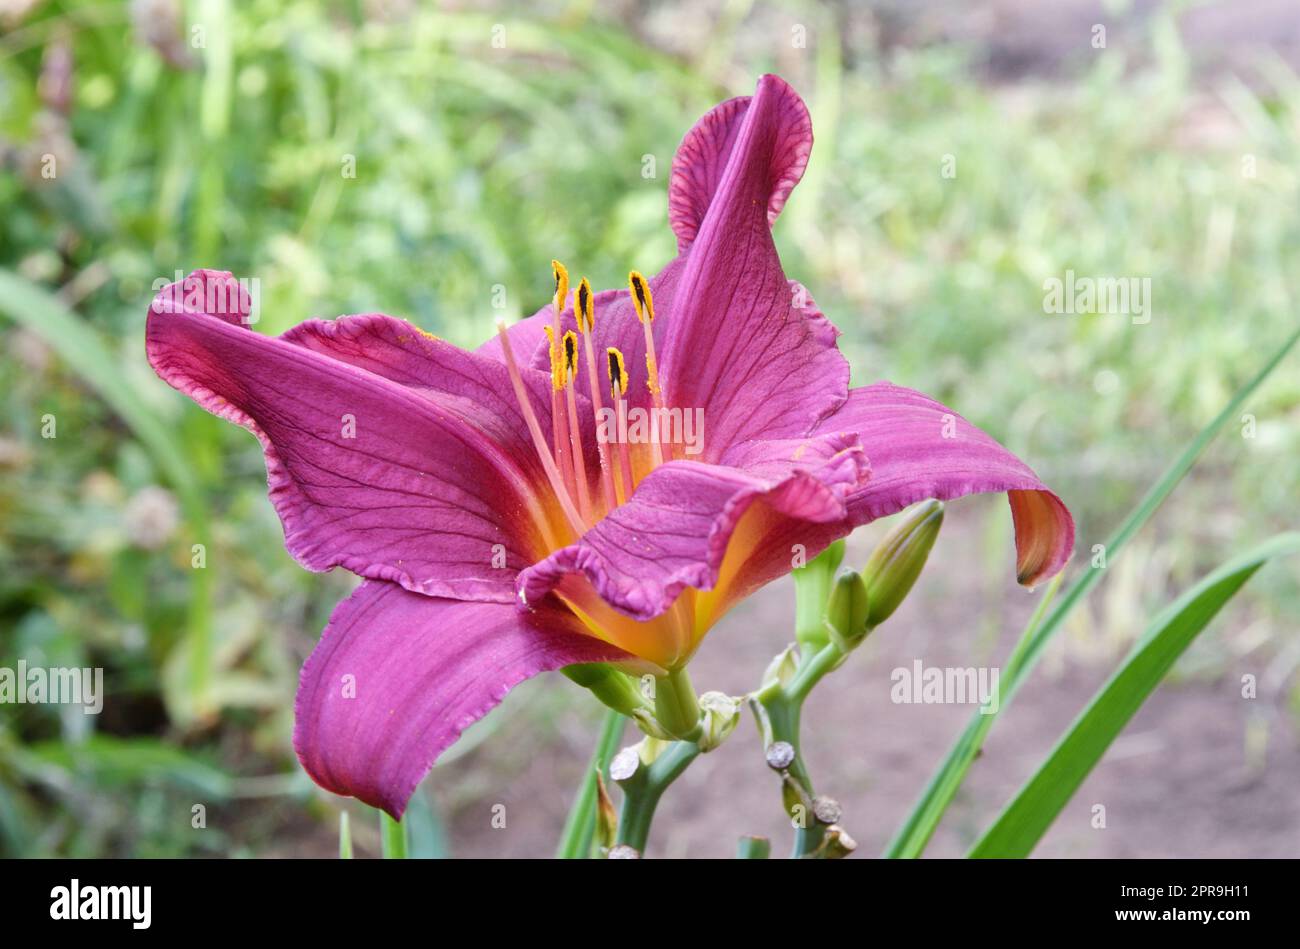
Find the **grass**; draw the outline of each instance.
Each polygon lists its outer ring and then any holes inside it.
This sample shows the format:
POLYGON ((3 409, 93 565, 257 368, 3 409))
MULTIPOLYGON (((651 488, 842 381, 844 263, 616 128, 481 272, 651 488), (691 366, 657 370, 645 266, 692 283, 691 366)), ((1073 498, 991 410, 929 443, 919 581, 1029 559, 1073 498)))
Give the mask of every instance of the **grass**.
MULTIPOLYGON (((199 853, 252 845, 283 826, 311 792, 291 779, 276 793, 293 803, 240 825, 239 840, 199 838, 158 813, 189 814, 195 774, 214 768, 241 779, 293 771, 287 740, 297 666, 348 580, 303 573, 283 551, 252 438, 204 414, 154 379, 143 358, 142 325, 152 283, 203 265, 259 280, 263 331, 278 332, 308 316, 381 309, 466 345, 486 337, 493 317, 528 314, 547 299, 552 256, 600 286, 619 285, 629 266, 651 272, 674 254, 663 207, 672 151, 691 121, 716 100, 748 91, 757 73, 777 68, 808 97, 818 137, 811 167, 776 231, 787 267, 838 325, 859 382, 885 377, 940 397, 1032 462, 1080 516, 1080 555, 1296 325, 1299 82, 1280 67, 1261 85, 1197 78, 1167 40, 1139 67, 1110 50, 1069 81, 998 88, 977 82, 965 51, 947 47, 844 60, 822 7, 798 4, 766 15, 782 38, 791 19, 810 25, 807 50, 779 49, 726 19, 699 53, 671 52, 663 34, 566 7, 548 21, 508 7, 486 14, 421 10, 402 23, 363 22, 359 4, 191 2, 176 47, 193 65, 179 71, 134 34, 126 4, 48 2, 0 39, 0 271, 60 316, 57 332, 29 306, 0 322, 6 345, 0 363, 0 665, 22 656, 105 667, 114 710, 91 723, 30 706, 0 720, 0 851, 31 854, 199 853), (1152 321, 1043 313, 1043 280, 1075 274, 1151 277, 1152 321), (53 46, 65 41, 74 55, 67 115, 43 103, 37 80, 53 46), (159 484, 181 499, 173 511, 144 503, 159 484), (77 752, 90 727, 117 741, 77 752), (205 544, 207 574, 195 581, 192 544, 205 544), (57 418, 58 438, 40 437, 45 415, 57 418), (56 157, 58 176, 41 178, 44 156, 56 157), (201 26, 202 49, 184 44, 201 26)), ((1300 450, 1300 376, 1282 373, 1248 405, 1256 437, 1224 437, 1155 526, 1175 584, 1185 586, 1226 551, 1294 522, 1294 482, 1277 476, 1300 450)), ((1284 571, 1270 571, 1242 599, 1276 631, 1299 604, 1284 571)), ((1139 613, 1165 600, 1164 583, 1136 584, 1139 613)), ((237 808, 234 790, 208 806, 237 808)))

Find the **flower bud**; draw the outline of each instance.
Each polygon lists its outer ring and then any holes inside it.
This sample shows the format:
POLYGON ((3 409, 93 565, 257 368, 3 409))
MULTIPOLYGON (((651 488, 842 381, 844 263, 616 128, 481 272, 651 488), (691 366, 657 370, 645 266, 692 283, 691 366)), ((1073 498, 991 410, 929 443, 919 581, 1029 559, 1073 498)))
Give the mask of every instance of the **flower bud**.
POLYGON ((872 554, 862 572, 867 588, 870 604, 867 626, 874 627, 885 621, 897 608, 910 591, 924 565, 938 535, 943 520, 944 508, 942 502, 931 500, 918 505, 895 527, 889 532, 872 554))
POLYGON ((845 653, 861 642, 868 632, 868 619, 870 604, 868 589, 861 574, 847 571, 835 580, 826 609, 825 617, 828 634, 845 653))
POLYGON ((804 566, 795 568, 792 572, 796 589, 796 638, 810 653, 814 653, 829 642, 824 623, 825 608, 835 575, 843 560, 845 553, 845 544, 843 540, 837 540, 804 566))
POLYGON ((702 752, 708 752, 719 746, 730 734, 738 724, 741 716, 741 706, 739 701, 721 692, 709 691, 700 696, 699 703, 702 713, 702 730, 697 742, 702 752))

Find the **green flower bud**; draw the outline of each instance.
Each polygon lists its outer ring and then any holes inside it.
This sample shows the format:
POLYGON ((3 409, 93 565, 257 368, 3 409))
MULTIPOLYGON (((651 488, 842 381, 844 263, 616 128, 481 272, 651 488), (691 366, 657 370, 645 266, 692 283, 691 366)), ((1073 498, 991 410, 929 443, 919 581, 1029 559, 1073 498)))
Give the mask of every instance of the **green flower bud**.
POLYGON ((898 607, 910 591, 925 563, 938 535, 944 516, 943 503, 931 499, 917 506, 895 527, 889 532, 872 554, 862 572, 867 588, 870 604, 867 626, 874 627, 885 621, 898 607))
POLYGON ((796 638, 810 653, 814 653, 828 642, 828 637, 824 624, 825 609, 835 575, 843 560, 845 553, 845 544, 843 540, 837 540, 806 565, 794 568, 792 572, 796 589, 796 638))
POLYGON ((702 752, 708 752, 719 746, 730 734, 741 720, 741 702, 721 692, 709 691, 700 696, 699 705, 702 711, 702 730, 697 742, 702 752))
POLYGON ((867 585, 859 573, 847 571, 836 579, 826 608, 825 619, 828 634, 842 651, 846 652, 856 646, 867 635, 870 603, 867 585))

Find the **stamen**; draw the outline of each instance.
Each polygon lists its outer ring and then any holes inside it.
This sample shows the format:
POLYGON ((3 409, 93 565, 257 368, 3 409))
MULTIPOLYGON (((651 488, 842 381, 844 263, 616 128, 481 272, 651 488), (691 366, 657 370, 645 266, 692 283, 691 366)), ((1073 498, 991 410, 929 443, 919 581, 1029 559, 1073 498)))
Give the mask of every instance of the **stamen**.
POLYGON ((611 385, 611 395, 616 401, 626 394, 628 383, 626 375, 623 354, 616 347, 607 347, 609 377, 611 385))
POLYGON ((568 295, 569 277, 567 270, 558 260, 552 259, 553 274, 555 281, 555 291, 553 299, 553 305, 557 314, 562 311, 568 295))
POLYGON ((617 409, 617 425, 621 481, 618 486, 622 488, 620 503, 624 503, 632 495, 634 484, 628 445, 623 437, 627 430, 627 409, 625 397, 628 383, 623 355, 617 348, 607 347, 607 355, 611 394, 617 409))
POLYGON ((601 469, 601 483, 607 512, 613 510, 617 503, 613 474, 606 444, 599 436, 604 406, 593 347, 592 336, 594 329, 594 301, 588 280, 583 278, 574 293, 574 307, 578 325, 583 338, 583 345, 597 434, 597 446, 601 469))
POLYGON ((557 465, 547 445, 518 368, 504 319, 497 319, 497 328, 507 369, 516 397, 533 441, 535 450, 559 503, 575 534, 580 537, 585 532, 582 520, 566 490, 557 465))
POLYGON ((629 273, 629 286, 634 306, 639 320, 643 324, 646 348, 646 363, 649 388, 655 410, 655 431, 651 440, 652 457, 655 468, 663 463, 663 456, 657 427, 665 417, 657 369, 657 363, 652 326, 654 315, 653 297, 647 281, 640 272, 634 270, 629 273))
POLYGON ((565 375, 565 385, 564 389, 567 406, 568 429, 579 505, 584 521, 589 524, 592 520, 592 505, 586 471, 584 454, 581 443, 581 430, 577 413, 574 381, 576 374, 577 350, 577 337, 573 331, 567 331, 563 339, 563 367, 565 375))
POLYGON ((553 443, 558 467, 570 494, 576 496, 576 480, 574 476, 570 437, 562 392, 565 382, 565 370, 556 328, 545 325, 544 329, 548 337, 552 390, 551 394, 552 408, 553 443))
POLYGON ((589 281, 584 277, 580 282, 574 297, 575 313, 580 332, 590 334, 594 329, 594 304, 589 281))

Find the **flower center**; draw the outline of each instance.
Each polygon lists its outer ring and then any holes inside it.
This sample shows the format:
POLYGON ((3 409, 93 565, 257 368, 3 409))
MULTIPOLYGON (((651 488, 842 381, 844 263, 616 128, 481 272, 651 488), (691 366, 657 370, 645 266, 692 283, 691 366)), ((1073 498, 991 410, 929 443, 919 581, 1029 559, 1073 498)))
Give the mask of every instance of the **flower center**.
MULTIPOLYGON (((576 330, 563 331, 561 317, 569 294, 569 273, 559 261, 552 261, 555 284, 552 323, 545 328, 549 344, 551 387, 551 439, 549 445, 528 395, 503 320, 496 323, 507 369, 536 452, 555 497, 575 536, 580 536, 604 516, 630 498, 637 484, 627 437, 607 438, 600 435, 610 428, 603 395, 609 393, 617 433, 628 432, 626 393, 630 382, 622 352, 617 347, 606 347, 603 381, 593 342, 596 315, 591 283, 584 277, 572 293, 576 330), (586 370, 600 469, 597 486, 589 479, 576 393, 580 361, 586 370)), ((648 282, 637 270, 628 275, 631 298, 638 320, 644 328, 649 392, 657 418, 662 415, 663 405, 653 337, 654 301, 648 282)), ((649 467, 646 474, 665 461, 658 437, 649 439, 649 467)))
MULTIPOLYGON (((665 461, 657 427, 649 442, 648 456, 640 455, 634 469, 629 443, 627 390, 630 382, 623 354, 617 347, 607 347, 602 361, 597 358, 593 339, 596 316, 591 284, 584 277, 572 293, 576 331, 562 329, 561 317, 568 297, 569 277, 562 263, 552 261, 555 284, 552 323, 545 328, 549 342, 551 386, 551 439, 548 443, 521 376, 503 320, 496 323, 507 369, 536 453, 576 541, 604 516, 631 498, 637 483, 636 470, 644 477, 665 461), (586 373, 600 470, 598 478, 588 476, 576 390, 580 361, 586 373), (608 436, 612 416, 617 436, 608 436), (613 408, 605 409, 606 392, 613 408)), ((639 655, 684 662, 696 644, 695 590, 686 590, 665 614, 647 622, 634 621, 605 604, 584 576, 568 576, 554 591, 594 635, 639 655)), ((652 331, 655 303, 647 280, 635 270, 628 276, 631 300, 645 335, 647 386, 657 419, 663 417, 663 404, 652 331)))

